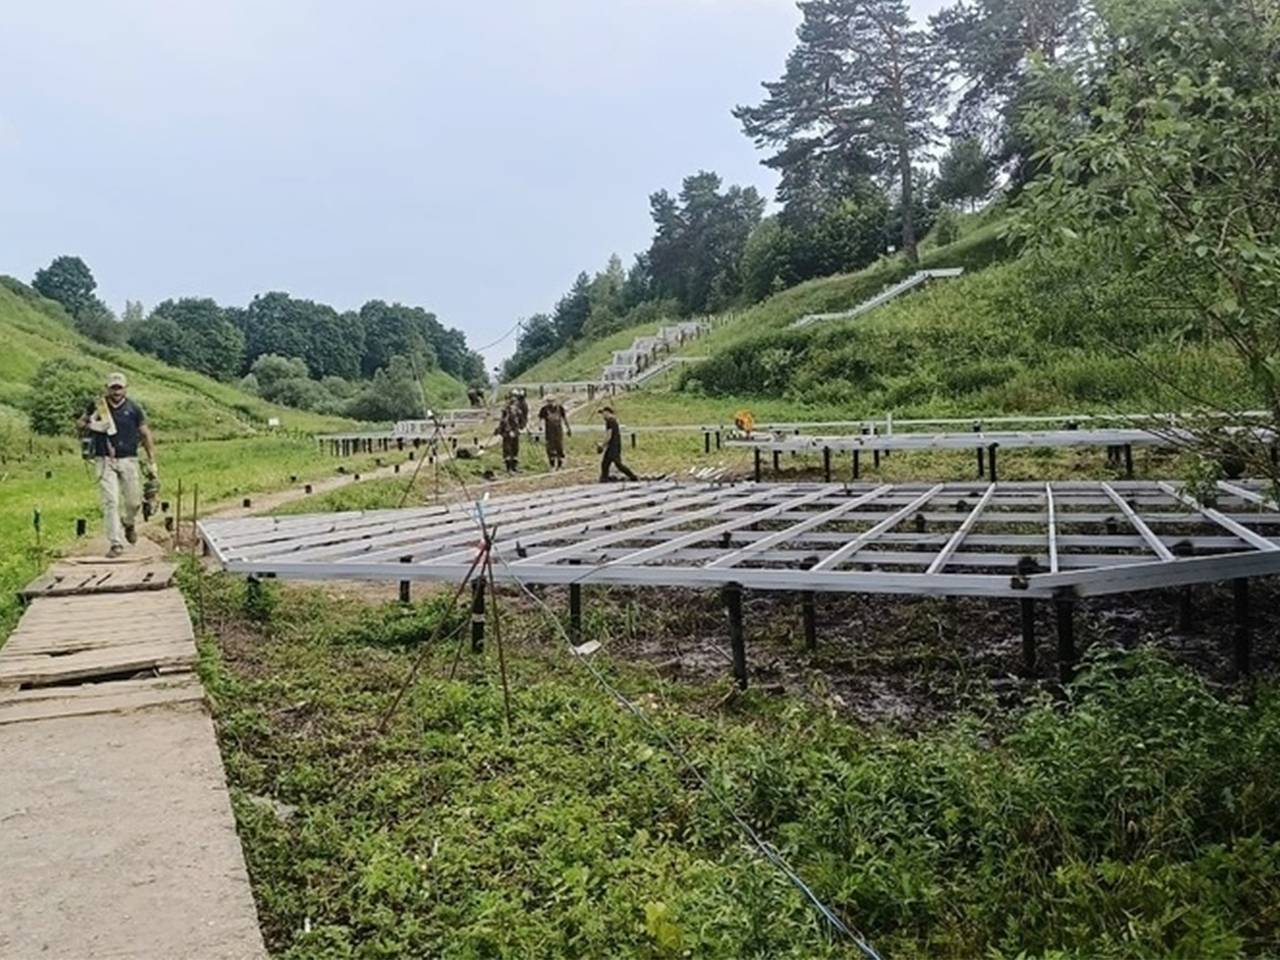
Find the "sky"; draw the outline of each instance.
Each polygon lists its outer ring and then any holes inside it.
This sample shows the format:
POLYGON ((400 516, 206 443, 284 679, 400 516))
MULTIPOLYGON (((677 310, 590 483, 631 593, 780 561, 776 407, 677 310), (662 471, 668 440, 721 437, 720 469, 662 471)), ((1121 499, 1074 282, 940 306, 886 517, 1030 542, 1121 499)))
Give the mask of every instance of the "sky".
MULTIPOLYGON (((771 196, 777 182, 729 112, 735 104, 759 102, 761 81, 777 77, 792 46, 799 15, 791 0, 373 0, 362 4, 321 0, 104 0, 28 3, 0 3, 0 161, 0 271, 26 280, 58 254, 79 254, 93 270, 102 297, 118 312, 128 298, 151 306, 169 297, 204 296, 241 306, 258 293, 276 289, 350 310, 373 298, 424 306, 480 348, 504 335, 519 318, 550 309, 581 270, 596 271, 617 251, 627 264, 652 236, 647 197, 660 187, 676 192, 683 176, 705 168, 771 196)), ((515 348, 510 337, 482 351, 491 366, 515 348)), ((943 0, 913 0, 917 16, 935 12, 943 0)))

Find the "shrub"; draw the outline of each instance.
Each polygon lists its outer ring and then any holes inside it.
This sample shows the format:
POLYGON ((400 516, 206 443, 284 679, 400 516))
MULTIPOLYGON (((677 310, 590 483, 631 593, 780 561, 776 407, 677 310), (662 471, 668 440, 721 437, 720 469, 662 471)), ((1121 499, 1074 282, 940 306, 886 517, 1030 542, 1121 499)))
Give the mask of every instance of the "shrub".
POLYGON ((32 380, 28 408, 32 432, 49 436, 73 434, 76 421, 98 394, 100 379, 90 367, 71 358, 60 358, 42 363, 32 380))

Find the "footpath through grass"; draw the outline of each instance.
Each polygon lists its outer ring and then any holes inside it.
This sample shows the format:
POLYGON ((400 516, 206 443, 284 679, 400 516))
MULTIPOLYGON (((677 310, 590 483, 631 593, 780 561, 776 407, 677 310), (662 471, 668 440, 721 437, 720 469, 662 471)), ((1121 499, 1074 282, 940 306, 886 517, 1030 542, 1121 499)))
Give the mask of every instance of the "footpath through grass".
MULTIPOLYGON (((86 518, 91 536, 102 533, 101 511, 92 467, 73 453, 67 452, 0 466, 0 628, 1 643, 20 613, 14 592, 75 540, 75 519, 86 518), (40 535, 37 541, 33 515, 40 513, 40 535)), ((356 471, 373 463, 374 454, 340 460, 321 454, 314 440, 300 436, 266 435, 253 438, 211 441, 160 443, 158 450, 162 485, 160 498, 176 502, 178 483, 182 483, 185 501, 184 512, 190 512, 192 491, 198 483, 202 512, 216 502, 288 487, 291 475, 299 476, 299 482, 332 474, 340 463, 356 471)))
MULTIPOLYGON (((453 640, 429 649, 418 681, 382 735, 377 723, 443 612, 439 596, 408 607, 330 600, 317 591, 277 590, 247 605, 243 583, 219 576, 204 585, 206 619, 219 635, 202 643, 202 659, 260 916, 272 955, 290 960, 353 958, 853 958, 857 950, 828 936, 803 898, 757 852, 644 721, 622 709, 564 653, 542 613, 504 591, 503 617, 515 719, 505 731, 497 656, 463 654, 461 674, 450 681, 453 640)), ((1280 696, 1266 683, 1247 701, 1212 692, 1194 675, 1149 653, 1100 655, 1064 704, 1036 699, 1013 711, 964 711, 920 733, 849 723, 829 706, 754 693, 719 706, 727 685, 672 684, 605 655, 596 661, 647 717, 676 740, 733 807, 782 851, 814 890, 891 957, 1216 958, 1275 955, 1280 942, 1280 696)), ((459 610, 446 624, 446 636, 470 622, 459 610)))

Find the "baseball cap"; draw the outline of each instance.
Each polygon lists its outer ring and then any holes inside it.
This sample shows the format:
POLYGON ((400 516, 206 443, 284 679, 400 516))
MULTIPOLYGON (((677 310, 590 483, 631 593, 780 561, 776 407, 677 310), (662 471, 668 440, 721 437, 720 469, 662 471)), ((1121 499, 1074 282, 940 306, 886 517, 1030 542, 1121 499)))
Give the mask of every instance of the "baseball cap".
POLYGON ((106 382, 107 387, 115 386, 119 386, 123 387, 127 386, 127 381, 125 375, 119 372, 113 372, 108 375, 106 382))

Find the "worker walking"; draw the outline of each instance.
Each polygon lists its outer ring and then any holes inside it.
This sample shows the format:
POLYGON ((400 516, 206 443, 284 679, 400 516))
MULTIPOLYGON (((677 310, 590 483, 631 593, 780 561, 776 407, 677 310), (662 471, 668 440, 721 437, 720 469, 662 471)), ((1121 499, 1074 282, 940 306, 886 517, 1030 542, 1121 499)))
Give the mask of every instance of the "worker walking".
POLYGON ((563 404, 553 396, 545 400, 538 415, 543 424, 544 438, 549 465, 554 470, 563 468, 565 459, 564 437, 572 435, 567 412, 563 404))
POLYGON ((509 474, 518 471, 519 447, 521 428, 519 424, 519 416, 517 408, 513 400, 509 400, 503 407, 495 434, 501 437, 503 458, 506 469, 509 474))
POLYGON ((610 472, 611 466, 616 466, 626 478, 634 481, 639 478, 621 461, 622 440, 620 426, 611 406, 606 405, 601 408, 600 412, 603 416, 606 436, 602 449, 601 473, 600 482, 608 482, 614 479, 610 472))
POLYGON ((148 455, 147 474, 153 480, 158 477, 154 440, 142 408, 126 397, 127 383, 124 374, 116 372, 107 376, 105 396, 90 404, 77 423, 78 430, 88 438, 89 454, 94 461, 108 543, 107 557, 119 557, 127 545, 136 543, 136 517, 142 503, 142 485, 139 471, 138 448, 140 441, 148 455))

